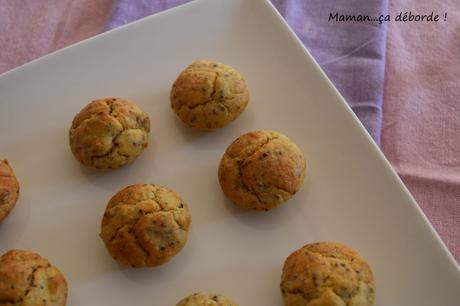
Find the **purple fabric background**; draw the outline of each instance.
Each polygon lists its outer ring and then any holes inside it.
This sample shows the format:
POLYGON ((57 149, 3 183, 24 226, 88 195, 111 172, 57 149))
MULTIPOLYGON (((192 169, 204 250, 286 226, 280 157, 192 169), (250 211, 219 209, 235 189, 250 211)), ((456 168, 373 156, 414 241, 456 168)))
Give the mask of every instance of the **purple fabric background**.
MULTIPOLYGON (((342 22, 328 21, 329 13, 347 14, 351 15, 364 14, 377 17, 381 14, 386 15, 388 8, 388 0, 272 0, 272 2, 311 53, 346 100, 374 139, 379 145, 381 131, 386 39, 387 24, 375 22, 342 22)), ((138 19, 184 3, 190 0, 117 0, 113 5, 106 28, 111 29, 138 19)))

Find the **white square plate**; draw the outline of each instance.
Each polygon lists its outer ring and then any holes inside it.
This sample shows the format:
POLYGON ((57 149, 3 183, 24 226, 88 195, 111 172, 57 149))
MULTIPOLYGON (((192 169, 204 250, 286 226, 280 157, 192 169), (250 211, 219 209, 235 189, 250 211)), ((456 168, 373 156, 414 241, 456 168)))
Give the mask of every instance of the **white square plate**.
POLYGON ((0 226, 0 253, 13 248, 32 249, 46 257, 64 272, 70 287, 68 305, 173 305, 184 296, 196 291, 224 293, 243 305, 264 306, 282 304, 279 283, 284 260, 291 252, 307 243, 322 240, 335 240, 352 246, 366 258, 374 270, 377 286, 377 305, 458 306, 459 272, 458 267, 403 185, 344 101, 268 1, 199 0, 98 36, 9 72, 0 77, 0 155, 10 161, 21 184, 21 194, 15 210, 0 226), (134 269, 121 267, 111 259, 98 235, 103 212, 110 197, 123 187, 135 183, 155 183, 176 189, 190 205, 193 220, 189 240, 185 248, 168 264, 154 269, 134 269), (308 163, 308 176, 300 192, 284 206, 267 213, 248 212, 236 208, 224 197, 217 180, 217 167, 224 149, 240 134, 257 129, 272 129, 286 134, 298 144, 305 153, 308 163), (98 172, 85 169, 73 158, 68 145, 68 129, 74 115, 90 100, 108 96, 117 96, 134 100, 150 115, 152 123, 150 146, 133 164, 112 172, 98 172), (226 128, 208 133, 192 132, 181 124, 171 110, 168 96, 172 83, 183 68, 197 59, 213 59, 234 66, 246 77, 251 93, 251 102, 242 116, 226 128))

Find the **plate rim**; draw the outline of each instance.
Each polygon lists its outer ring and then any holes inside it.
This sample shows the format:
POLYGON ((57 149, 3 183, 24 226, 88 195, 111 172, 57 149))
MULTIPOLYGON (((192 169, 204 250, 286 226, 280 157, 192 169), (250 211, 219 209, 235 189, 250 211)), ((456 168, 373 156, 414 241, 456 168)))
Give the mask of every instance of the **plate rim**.
MULTIPOLYGON (((434 238, 445 254, 452 265, 453 268, 456 268, 460 274, 460 264, 457 262, 437 231, 423 211, 412 194, 399 176, 380 148, 376 143, 353 110, 342 95, 335 86, 310 52, 279 12, 270 0, 264 0, 256 2, 270 6, 274 14, 277 18, 279 22, 283 23, 290 36, 296 43, 297 47, 302 49, 307 57, 309 57, 314 64, 316 69, 321 76, 328 84, 342 104, 341 107, 345 108, 348 116, 352 117, 359 127, 360 133, 364 135, 372 146, 373 153, 378 155, 380 159, 384 164, 386 169, 389 170, 392 177, 402 189, 407 199, 415 210, 417 215, 421 218, 424 223, 429 229, 431 234, 434 234, 434 238)), ((409 205, 408 203, 403 205, 409 205)))
MULTIPOLYGON (((348 103, 346 101, 302 42, 275 7, 269 0, 257 1, 247 1, 239 0, 240 5, 250 5, 263 7, 266 9, 270 9, 273 20, 277 20, 278 26, 282 27, 289 36, 294 45, 305 54, 304 60, 311 61, 314 65, 319 77, 326 81, 329 87, 341 103, 337 103, 337 107, 341 107, 346 111, 347 115, 359 129, 362 136, 364 136, 371 146, 373 151, 383 164, 391 177, 401 188, 406 199, 404 202, 411 202, 401 205, 411 205, 415 214, 423 223, 427 228, 441 250, 450 267, 451 268, 460 272, 460 266, 457 262, 436 230, 393 167, 367 131, 348 103)), ((136 26, 158 17, 167 15, 179 9, 183 9, 189 6, 200 5, 203 3, 217 1, 215 0, 195 0, 181 4, 177 6, 142 18, 138 20, 98 34, 52 52, 0 74, 0 84, 6 79, 13 77, 19 73, 23 73, 35 65, 43 63, 72 49, 79 48, 93 41, 136 26)), ((228 2, 234 0, 218 0, 222 2, 228 2)))

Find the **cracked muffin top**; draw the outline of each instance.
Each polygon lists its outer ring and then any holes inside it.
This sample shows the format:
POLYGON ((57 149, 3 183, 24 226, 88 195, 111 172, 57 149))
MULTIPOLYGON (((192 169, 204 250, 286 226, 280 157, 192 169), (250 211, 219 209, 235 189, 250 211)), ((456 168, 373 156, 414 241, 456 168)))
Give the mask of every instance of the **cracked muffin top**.
POLYGON ((216 294, 212 294, 196 293, 181 300, 176 306, 239 306, 230 300, 226 297, 222 295, 216 294))
POLYGON ((157 266, 167 262, 182 249, 187 240, 191 217, 187 205, 176 192, 161 186, 149 184, 139 184, 126 187, 112 197, 108 204, 102 220, 101 229, 101 236, 109 252, 114 259, 123 264, 134 267, 157 266))
POLYGON ((236 139, 227 149, 221 160, 218 172, 218 176, 221 187, 226 196, 232 200, 235 204, 243 208, 266 211, 276 207, 285 202, 298 191, 304 179, 306 164, 302 151, 287 137, 279 133, 271 131, 255 131, 243 135, 236 139))
POLYGON ((69 140, 71 149, 74 156, 85 166, 98 169, 114 169, 133 161, 148 145, 148 135, 150 131, 150 121, 148 115, 137 106, 134 102, 118 98, 106 98, 93 101, 83 108, 74 118, 69 133, 69 140))
POLYGON ((51 265, 48 260, 33 252, 22 250, 11 250, 0 257, 0 305, 10 305, 33 306, 43 305, 52 306, 65 306, 67 297, 67 284, 65 279, 59 270, 51 265))
POLYGON ((0 221, 6 218, 15 206, 17 199, 19 195, 19 184, 14 174, 13 170, 10 166, 7 160, 0 160, 0 221))
POLYGON ((215 62, 203 60, 192 63, 182 72, 173 84, 170 96, 172 108, 181 120, 189 127, 201 130, 211 130, 223 127, 233 121, 243 112, 249 101, 249 93, 244 79, 240 73, 230 66, 215 62))
POLYGON ((281 289, 285 306, 367 306, 373 305, 375 296, 375 288, 373 274, 368 264, 357 252, 346 246, 333 242, 319 242, 306 245, 291 254, 285 261, 282 274, 281 289))

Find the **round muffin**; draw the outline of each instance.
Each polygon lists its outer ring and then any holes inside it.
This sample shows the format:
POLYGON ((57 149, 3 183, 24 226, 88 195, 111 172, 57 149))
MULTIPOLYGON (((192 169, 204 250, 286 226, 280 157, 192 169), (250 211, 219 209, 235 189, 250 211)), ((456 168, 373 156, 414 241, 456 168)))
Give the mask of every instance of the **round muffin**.
POLYGON ((66 304, 67 294, 67 284, 63 275, 56 267, 52 266, 48 260, 33 252, 24 250, 11 250, 0 257, 0 305, 10 305, 33 306, 41 305, 54 306, 62 306, 66 304))
POLYGON ((83 108, 74 118, 69 133, 69 137, 70 145, 73 155, 84 165, 91 168, 102 169, 114 169, 133 161, 148 145, 148 135, 150 131, 150 121, 148 115, 137 106, 134 102, 118 98, 106 98, 93 101, 83 108))
POLYGON ((151 184, 137 184, 125 188, 112 197, 108 204, 102 220, 100 235, 112 257, 122 264, 134 267, 156 266, 167 262, 182 249, 187 240, 191 217, 187 205, 177 193, 167 188, 151 184))
POLYGON ((373 305, 375 296, 373 274, 368 264, 357 252, 346 246, 332 242, 319 242, 304 246, 291 254, 285 261, 282 274, 281 289, 285 306, 368 306, 373 305))
POLYGON ((189 127, 201 130, 211 130, 223 127, 233 121, 243 112, 249 101, 249 93, 244 79, 241 74, 231 67, 224 64, 210 61, 202 60, 193 63, 182 72, 173 84, 170 96, 171 104, 172 108, 181 120, 189 127))
POLYGON ((14 207, 17 201, 19 194, 19 184, 14 174, 14 173, 7 160, 0 160, 0 221, 6 218, 14 207))
POLYGON ((298 191, 304 179, 306 168, 306 163, 302 151, 287 137, 279 133, 271 131, 255 131, 243 135, 236 139, 227 149, 221 160, 218 172, 219 181, 222 189, 226 196, 231 199, 234 203, 242 208, 267 211, 285 202, 298 191))
POLYGON ((239 305, 233 302, 223 295, 213 294, 196 293, 181 300, 176 306, 237 306, 239 305))

